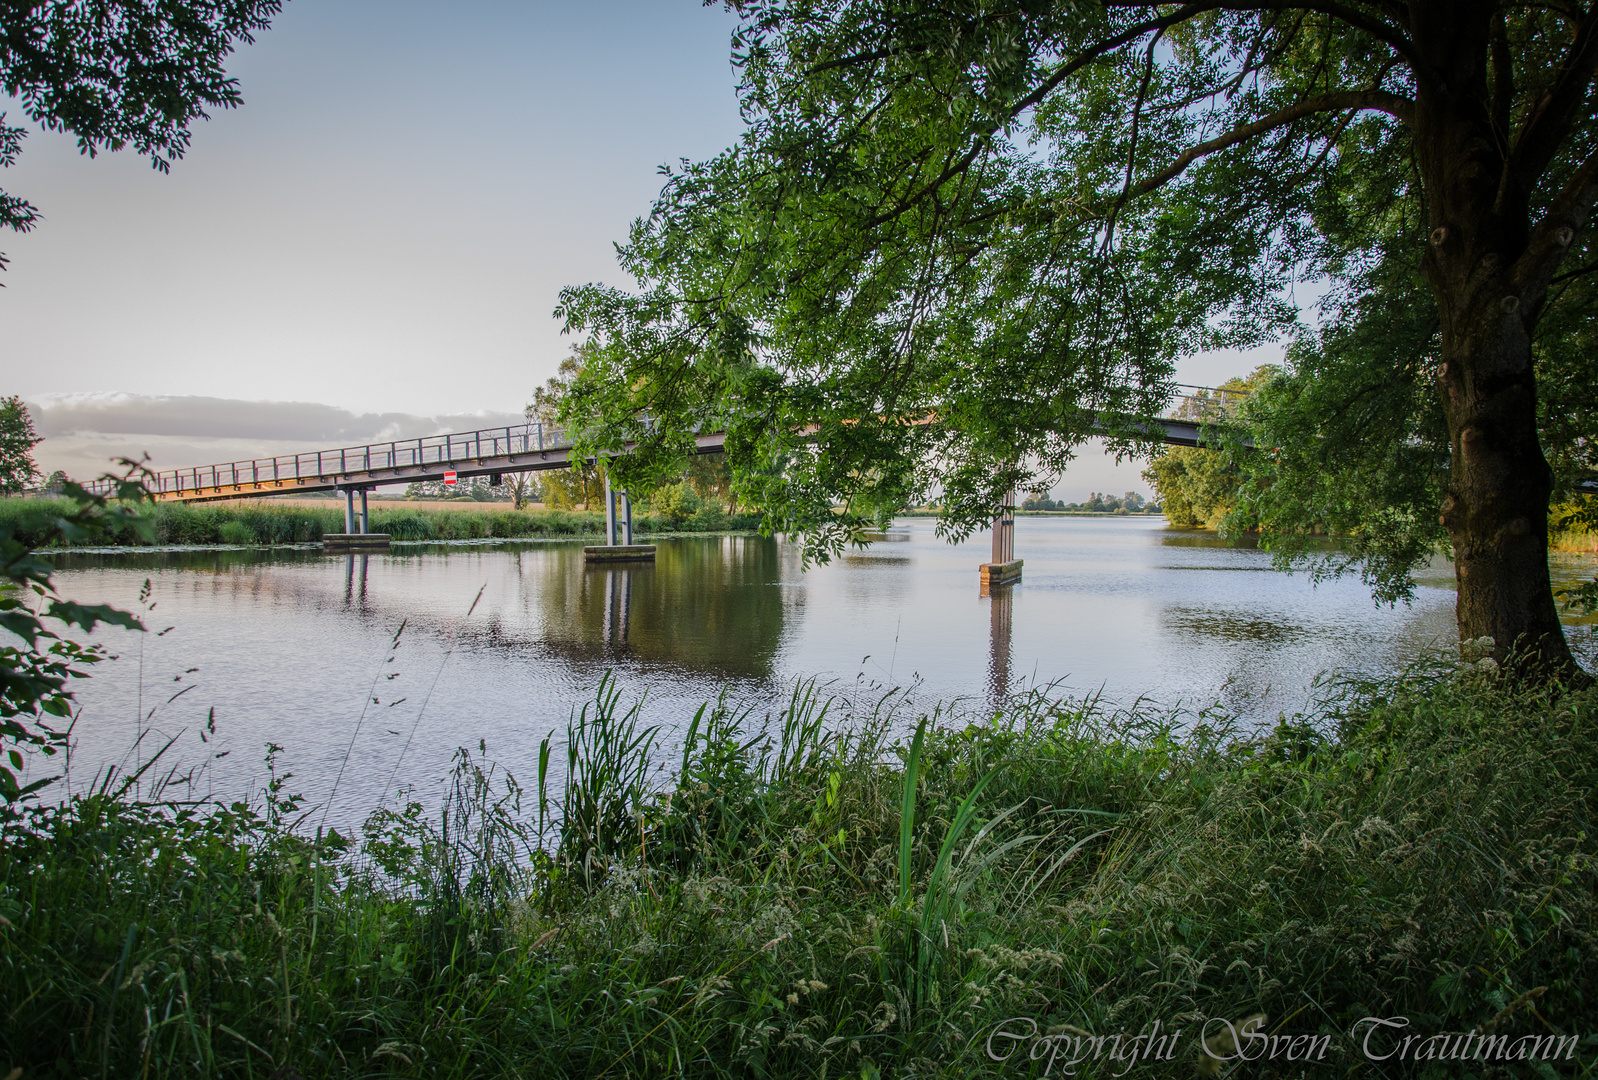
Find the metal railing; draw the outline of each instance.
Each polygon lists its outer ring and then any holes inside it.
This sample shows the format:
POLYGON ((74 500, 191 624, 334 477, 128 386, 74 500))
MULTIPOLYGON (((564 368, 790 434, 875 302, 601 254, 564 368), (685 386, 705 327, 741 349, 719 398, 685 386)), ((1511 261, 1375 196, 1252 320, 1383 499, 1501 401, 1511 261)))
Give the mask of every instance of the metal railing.
MULTIPOLYGON (((522 425, 383 442, 343 448, 162 471, 145 480, 151 494, 180 496, 198 490, 300 480, 330 481, 359 472, 417 467, 549 451, 568 450, 571 445, 562 428, 537 422, 522 425)), ((92 492, 106 494, 114 489, 111 481, 102 480, 83 485, 92 492)))
MULTIPOLYGON (((176 469, 156 473, 145 482, 151 494, 178 496, 202 490, 302 480, 333 481, 355 473, 416 467, 540 452, 569 450, 571 443, 562 427, 531 421, 522 425, 383 442, 334 449, 176 469)), ((1214 420, 1225 416, 1247 397, 1240 392, 1182 384, 1177 389, 1190 391, 1177 397, 1164 419, 1214 420)), ((94 494, 111 494, 115 481, 101 479, 83 485, 94 494)))
POLYGON ((1178 383, 1176 389, 1187 392, 1178 395, 1170 408, 1162 418, 1167 419, 1198 420, 1216 420, 1235 415, 1248 397, 1248 392, 1178 383))

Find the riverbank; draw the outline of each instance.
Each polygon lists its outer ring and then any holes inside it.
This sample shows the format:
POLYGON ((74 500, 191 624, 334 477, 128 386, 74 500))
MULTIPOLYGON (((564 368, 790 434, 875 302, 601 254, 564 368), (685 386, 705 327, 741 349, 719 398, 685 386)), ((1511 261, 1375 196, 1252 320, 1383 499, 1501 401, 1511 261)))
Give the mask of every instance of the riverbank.
MULTIPOLYGON (((1016 509, 1016 517, 1075 517, 1098 518, 1132 517, 1138 518, 1163 516, 1163 511, 1156 510, 1131 513, 1121 513, 1117 511, 1054 510, 1050 511, 1016 509)), ((941 513, 935 509, 920 508, 903 511, 895 516, 902 517, 935 518, 941 513)))
POLYGON ((1598 777, 1598 697, 1510 690, 1489 673, 1435 672, 1345 689, 1314 714, 1246 738, 1215 713, 1183 731, 1167 715, 1033 695, 981 716, 935 713, 923 736, 908 738, 893 698, 857 709, 799 693, 759 739, 746 718, 707 705, 693 721, 682 757, 662 764, 637 716, 604 689, 540 761, 567 754, 569 783, 553 791, 541 766, 524 791, 474 753, 462 753, 441 814, 403 801, 374 811, 359 837, 319 835, 289 776, 275 776, 255 803, 210 808, 182 802, 182 788, 94 795, 6 821, 0 873, 0 996, 7 1002, 2 1061, 31 1075, 394 1076, 955 1076, 1041 1073, 1044 1059, 1101 1075, 1191 1075, 1206 1064, 1196 1035, 1262 1012, 1269 1037, 1244 1046, 1265 1075, 1301 1068, 1309 1045, 1329 1077, 1362 1065, 1361 1017, 1406 1018, 1410 1036, 1475 1030, 1516 1048, 1560 1046, 1559 1076, 1591 1066, 1598 1051, 1590 1017, 1598 992, 1598 829, 1592 799, 1598 777))
MULTIPOLYGON (((345 532, 344 506, 336 501, 301 500, 298 506, 259 501, 252 503, 157 503, 145 511, 153 520, 153 534, 147 541, 124 530, 94 539, 94 544, 180 546, 203 545, 280 545, 318 542, 324 534, 345 532)), ((549 510, 512 510, 508 505, 480 504, 390 507, 376 502, 369 511, 370 531, 384 533, 399 541, 543 538, 602 538, 605 517, 601 512, 549 510)), ((65 499, 0 499, 0 526, 9 526, 20 541, 33 546, 60 540, 54 522, 74 505, 65 499)), ((635 515, 635 532, 642 535, 682 532, 752 531, 759 528, 758 515, 729 516, 713 506, 681 521, 672 521, 649 514, 635 515)))
POLYGON ((1582 554, 1598 554, 1598 532, 1584 531, 1557 531, 1550 534, 1549 546, 1551 551, 1582 554))

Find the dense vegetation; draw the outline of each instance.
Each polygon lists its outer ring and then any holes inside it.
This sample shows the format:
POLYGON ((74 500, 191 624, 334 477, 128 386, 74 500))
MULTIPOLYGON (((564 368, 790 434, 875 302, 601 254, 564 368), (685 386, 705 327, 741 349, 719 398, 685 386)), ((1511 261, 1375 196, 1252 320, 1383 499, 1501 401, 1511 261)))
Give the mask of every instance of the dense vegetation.
POLYGON ((1053 499, 1045 493, 1033 493, 1023 500, 1018 509, 1024 512, 1111 513, 1116 514, 1147 513, 1158 513, 1162 510, 1158 503, 1149 503, 1138 493, 1130 491, 1119 497, 1092 491, 1088 499, 1076 503, 1053 499))
MULTIPOLYGON (((319 541, 324 533, 342 533, 345 528, 343 505, 330 499, 326 507, 285 506, 262 503, 236 505, 161 503, 145 508, 151 527, 147 538, 126 527, 79 541, 85 543, 184 545, 230 544, 239 545, 308 543, 319 541)), ((386 508, 376 504, 369 515, 371 531, 385 533, 400 541, 562 537, 602 537, 605 517, 599 512, 560 510, 532 511, 429 508, 386 508)), ((0 527, 9 527, 22 542, 32 545, 60 542, 55 522, 73 507, 69 500, 39 499, 0 499, 0 527)), ((728 516, 713 504, 706 504, 679 518, 666 515, 634 515, 637 532, 749 530, 759 528, 758 516, 728 516)))
POLYGON ((573 285, 556 312, 590 349, 558 415, 585 455, 616 453, 611 474, 634 485, 676 468, 698 431, 722 430, 739 497, 825 555, 905 506, 939 498, 940 533, 960 538, 986 526, 1011 491, 1052 485, 1085 439, 1107 435, 1116 451, 1147 441, 1183 356, 1290 341, 1286 370, 1250 420, 1259 446, 1244 511, 1273 550, 1325 572, 1361 572, 1383 599, 1407 597, 1410 572, 1446 547, 1457 560, 1459 639, 1493 638, 1495 655, 1578 679, 1549 583, 1545 521, 1551 498, 1565 497, 1574 466, 1592 470, 1594 251, 1590 218, 1598 193, 1595 23, 1587 5, 1351 0, 972 4, 963 0, 745 0, 732 44, 744 130, 722 154, 666 168, 661 193, 617 249, 632 286, 573 285), (1315 319, 1299 317, 1304 281, 1326 284, 1315 319), (1320 557, 1318 529, 1351 538, 1331 559, 1320 557))
MULTIPOLYGON (((1033 694, 992 715, 938 715, 912 738, 902 698, 827 708, 805 689, 763 727, 718 703, 693 716, 673 781, 658 784, 656 738, 607 686, 569 727, 564 790, 543 774, 532 792, 465 751, 443 806, 379 809, 357 837, 312 833, 289 776, 275 775, 256 802, 204 807, 173 796, 181 788, 111 781, 58 807, 34 806, 5 820, 0 868, 0 1057, 31 1076, 914 1076, 991 1074, 987 1037, 1006 1018, 1034 1018, 1044 1031, 1110 1034, 1182 1028, 1178 1069, 1202 1064, 1193 1034, 1206 1018, 1266 1014, 1271 1033, 1332 1035, 1326 1062, 1340 1074, 1360 1060, 1348 1029, 1363 1016, 1409 1016, 1416 1031, 1575 1032, 1586 1068, 1598 1054, 1598 891, 1594 693, 1510 690, 1490 665, 1346 689, 1313 715, 1252 735, 1211 714, 1187 719, 1033 694)), ((1095 1073, 1119 1076, 1129 1063, 1100 1060, 1095 1073)), ((1041 1076, 1043 1063, 1003 1066, 1041 1076)))

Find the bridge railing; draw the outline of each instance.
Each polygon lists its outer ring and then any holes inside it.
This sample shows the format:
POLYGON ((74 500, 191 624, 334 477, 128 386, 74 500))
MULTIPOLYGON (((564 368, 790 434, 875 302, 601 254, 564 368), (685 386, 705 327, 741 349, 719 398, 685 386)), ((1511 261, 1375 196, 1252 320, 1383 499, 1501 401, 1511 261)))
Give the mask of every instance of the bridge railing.
MULTIPOLYGON (((180 495, 197 490, 304 479, 328 480, 356 472, 442 464, 570 448, 570 441, 561 427, 534 422, 521 425, 382 442, 344 448, 162 471, 145 481, 151 493, 180 495)), ((112 489, 111 481, 95 481, 84 486, 93 493, 108 494, 112 489)))
POLYGON ((1248 392, 1178 383, 1177 390, 1186 392, 1179 394, 1163 418, 1187 420, 1217 421, 1238 415, 1241 407, 1248 397, 1248 392))
MULTIPOLYGON (((517 425, 410 439, 392 440, 342 448, 168 470, 156 473, 146 483, 152 494, 181 496, 188 492, 313 478, 325 482, 356 472, 424 466, 570 448, 571 442, 561 427, 536 421, 517 425)), ((1241 392, 1180 384, 1177 389, 1189 392, 1178 396, 1164 418, 1215 421, 1233 414, 1247 395, 1241 392)), ((92 493, 111 494, 115 481, 98 480, 83 485, 92 493)))

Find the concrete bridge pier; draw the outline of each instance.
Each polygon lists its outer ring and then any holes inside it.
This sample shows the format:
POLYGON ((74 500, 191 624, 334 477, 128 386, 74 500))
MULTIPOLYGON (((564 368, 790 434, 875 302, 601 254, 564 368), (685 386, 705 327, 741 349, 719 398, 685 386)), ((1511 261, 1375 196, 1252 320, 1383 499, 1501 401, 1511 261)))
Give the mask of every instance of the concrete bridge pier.
POLYGON ((585 562, 643 561, 655 561, 656 546, 633 544, 632 512, 629 493, 624 489, 614 489, 607 475, 605 485, 606 541, 604 545, 584 547, 585 562))
POLYGON ((982 590, 985 595, 989 588, 1013 583, 1021 579, 1024 560, 1015 559, 1014 538, 1015 523, 1014 508, 1016 493, 1012 489, 1006 503, 995 516, 992 529, 992 554, 991 561, 980 566, 979 571, 982 590))
POLYGON ((369 507, 368 503, 369 485, 347 485, 342 488, 345 499, 345 533, 324 534, 322 541, 324 551, 363 551, 386 550, 390 547, 390 535, 369 532, 369 507), (357 516, 355 505, 355 497, 358 490, 360 498, 360 508, 357 516))

